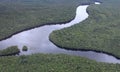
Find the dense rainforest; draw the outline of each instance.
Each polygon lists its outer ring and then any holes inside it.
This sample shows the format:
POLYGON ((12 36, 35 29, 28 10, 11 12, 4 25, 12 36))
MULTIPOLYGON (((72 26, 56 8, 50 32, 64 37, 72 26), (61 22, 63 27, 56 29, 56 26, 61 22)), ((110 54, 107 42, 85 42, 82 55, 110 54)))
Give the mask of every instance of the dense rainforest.
MULTIPOLYGON (((18 32, 19 32, 36 27, 44 25, 53 23, 53 24, 65 22, 68 22, 74 18, 76 7, 80 5, 91 4, 87 9, 89 16, 87 19, 80 23, 75 25, 68 28, 65 28, 61 30, 54 31, 50 36, 50 40, 55 44, 58 46, 69 49, 79 49, 92 50, 103 51, 109 53, 111 53, 118 57, 120 57, 120 52, 119 54, 120 48, 120 11, 119 7, 120 1, 118 0, 0 0, 0 38, 1 40, 10 36, 18 32), (95 6, 94 1, 100 1, 101 3, 100 5, 96 5, 95 6)), ((34 55, 23 56, 25 55, 19 56, 4 56, 0 57, 0 71, 3 72, 120 72, 120 65, 118 64, 113 64, 101 63, 81 57, 61 54, 56 55, 50 54, 32 54, 34 55)), ((0 55, 13 53, 20 52, 17 46, 13 46, 1 51, 0 50, 0 55)), ((23 51, 27 51, 27 47, 23 47, 23 51)))
POLYGON ((75 56, 71 56, 62 54, 52 55, 54 54, 33 54, 35 55, 25 56, 21 56, 17 57, 13 56, 5 57, 0 57, 0 71, 3 72, 120 72, 120 65, 118 64, 112 64, 100 63, 90 60, 89 60, 85 58, 75 56))
POLYGON ((68 28, 65 28, 61 30, 55 31, 50 35, 50 40, 57 45, 63 48, 70 49, 81 50, 79 49, 86 50, 93 50, 97 51, 104 52, 114 55, 119 58, 120 58, 120 7, 120 0, 103 0, 101 1, 104 2, 99 5, 94 5, 94 4, 89 6, 87 10, 89 17, 87 19, 80 23, 75 25, 68 28))
POLYGON ((18 32, 33 28, 39 26, 47 24, 53 24, 65 22, 68 22, 73 19, 75 15, 75 11, 78 5, 79 6, 81 4, 87 4, 94 3, 94 0, 0 0, 0 39, 3 39, 12 35, 18 32))

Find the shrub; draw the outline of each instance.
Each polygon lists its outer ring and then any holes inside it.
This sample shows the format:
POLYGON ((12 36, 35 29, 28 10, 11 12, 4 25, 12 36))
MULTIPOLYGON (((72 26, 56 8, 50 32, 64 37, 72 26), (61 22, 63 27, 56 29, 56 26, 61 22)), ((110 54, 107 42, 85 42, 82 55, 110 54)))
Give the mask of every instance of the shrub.
POLYGON ((28 50, 27 46, 23 46, 22 51, 27 51, 28 50))

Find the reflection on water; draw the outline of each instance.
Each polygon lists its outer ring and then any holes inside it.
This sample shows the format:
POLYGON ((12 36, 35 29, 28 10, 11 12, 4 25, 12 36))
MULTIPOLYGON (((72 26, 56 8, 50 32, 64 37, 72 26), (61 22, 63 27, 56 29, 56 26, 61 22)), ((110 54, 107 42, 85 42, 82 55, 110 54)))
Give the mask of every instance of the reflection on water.
POLYGON ((101 3, 98 2, 96 2, 94 3, 99 5, 101 3))
MULTIPOLYGON (((112 56, 106 54, 94 52, 92 51, 75 51, 62 49, 56 46, 52 43, 50 42, 48 36, 49 38, 49 35, 52 31, 60 29, 71 26, 72 25, 76 24, 84 20, 88 17, 88 14, 86 13, 86 9, 88 6, 89 5, 85 5, 83 6, 79 6, 76 11, 76 14, 75 19, 70 22, 65 24, 49 25, 44 26, 36 28, 26 31, 20 33, 15 35, 8 39, 4 40, 0 42, 0 48, 6 48, 10 46, 17 45, 18 45, 21 51, 21 55, 28 55, 36 53, 50 53, 57 54, 62 53, 64 54, 75 55, 89 58, 90 59, 95 60, 99 62, 117 63, 120 63, 120 61, 115 58, 112 56), (27 52, 23 52, 21 48, 25 45, 29 48, 27 52)), ((97 2, 96 4, 98 4, 97 2)))

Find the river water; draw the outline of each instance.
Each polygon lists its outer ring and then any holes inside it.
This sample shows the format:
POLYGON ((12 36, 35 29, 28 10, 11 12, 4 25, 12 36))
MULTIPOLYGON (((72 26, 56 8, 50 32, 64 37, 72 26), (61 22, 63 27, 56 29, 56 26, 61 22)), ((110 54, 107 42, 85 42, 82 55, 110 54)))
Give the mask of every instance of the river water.
MULTIPOLYGON (((86 10, 89 5, 85 5, 77 7, 76 11, 76 15, 75 17, 71 22, 64 24, 51 25, 47 25, 36 28, 26 31, 24 31, 15 35, 14 35, 10 38, 7 39, 0 42, 0 46, 1 50, 3 47, 3 49, 8 47, 11 46, 17 45, 21 51, 20 55, 28 55, 38 53, 43 53, 47 54, 45 53, 59 54, 63 54, 74 55, 88 58, 94 60, 96 60, 98 62, 116 63, 120 63, 120 60, 119 60, 112 56, 107 54, 94 52, 95 51, 74 51, 70 50, 62 49, 56 46, 51 42, 49 40, 49 35, 52 31, 60 29, 67 27, 69 27, 82 21, 86 19, 87 17, 88 19, 88 15, 86 11, 86 10), (22 48, 24 45, 28 47, 28 51, 24 52, 23 50, 22 52, 22 48)), ((101 4, 96 2, 95 4, 101 4)))

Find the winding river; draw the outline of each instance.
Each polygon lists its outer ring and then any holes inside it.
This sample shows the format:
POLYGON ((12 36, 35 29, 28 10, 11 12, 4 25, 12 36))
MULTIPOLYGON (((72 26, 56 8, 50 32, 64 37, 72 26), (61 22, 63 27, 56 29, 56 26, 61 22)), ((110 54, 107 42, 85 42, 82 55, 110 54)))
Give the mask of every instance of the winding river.
MULTIPOLYGON (((76 11, 76 15, 74 19, 70 22, 65 24, 47 25, 40 27, 36 28, 26 31, 22 32, 12 36, 12 37, 7 39, 0 42, 0 48, 8 48, 6 47, 17 45, 21 51, 20 55, 28 55, 36 53, 45 53, 60 54, 66 54, 79 56, 88 58, 94 60, 96 60, 98 62, 116 63, 120 63, 120 60, 119 60, 112 56, 107 54, 94 52, 95 51, 75 51, 62 49, 56 46, 51 42, 49 40, 49 35, 52 31, 60 29, 67 27, 69 27, 82 21, 86 19, 87 17, 88 19, 88 13, 87 15, 86 8, 90 5, 82 5, 84 6, 79 6, 76 11), (28 51, 24 52, 23 50, 22 52, 22 48, 24 45, 28 47, 28 51)), ((95 4, 100 4, 96 2, 95 4)))

